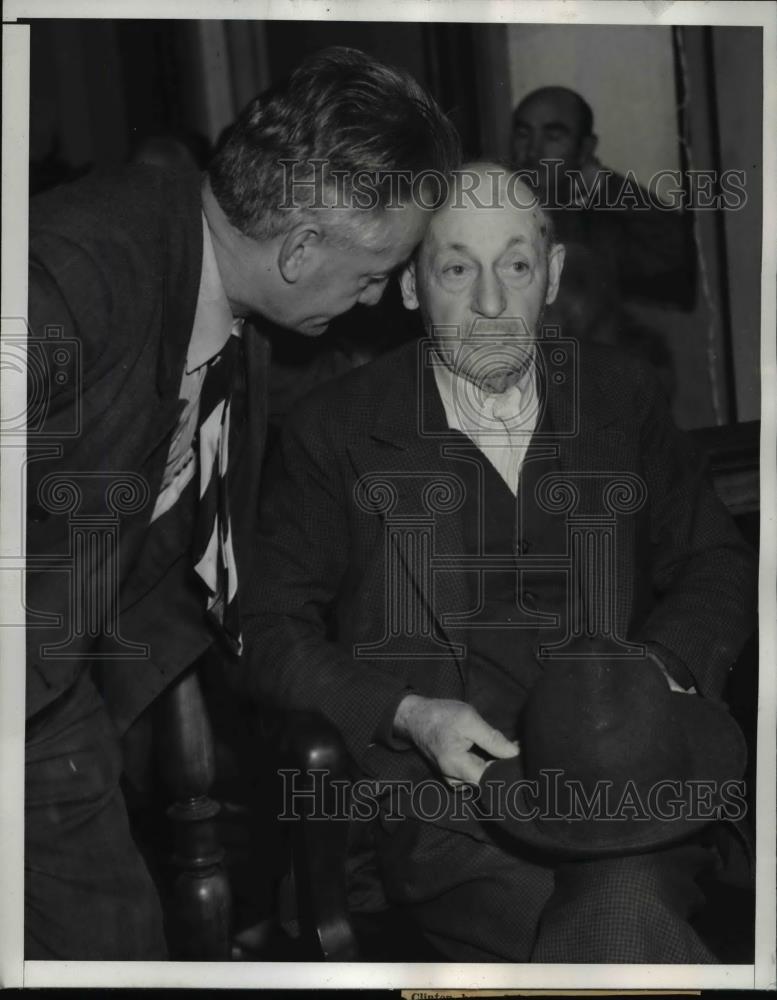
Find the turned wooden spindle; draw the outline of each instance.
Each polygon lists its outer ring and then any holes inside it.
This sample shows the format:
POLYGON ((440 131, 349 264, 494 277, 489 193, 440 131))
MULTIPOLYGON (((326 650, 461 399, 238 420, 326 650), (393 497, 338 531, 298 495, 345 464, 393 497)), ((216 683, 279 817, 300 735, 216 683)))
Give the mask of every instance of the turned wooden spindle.
POLYGON ((229 959, 230 953, 231 890, 223 865, 224 852, 219 842, 215 820, 220 807, 209 795, 215 776, 215 756, 212 730, 196 671, 192 669, 179 678, 160 699, 155 724, 157 755, 161 777, 172 798, 167 814, 173 826, 174 846, 171 862, 177 872, 174 880, 170 934, 172 958, 210 960, 229 959))
POLYGON ((346 748, 337 730, 322 715, 306 712, 290 712, 286 716, 280 751, 282 762, 294 772, 294 785, 299 794, 293 808, 300 818, 291 825, 294 883, 303 945, 312 958, 344 962, 358 960, 359 952, 355 931, 349 914, 346 883, 346 864, 349 824, 336 816, 342 811, 333 782, 350 780, 346 748), (326 775, 326 780, 316 782, 315 773, 326 775), (314 812, 331 819, 310 819, 314 812), (314 805, 309 793, 314 791, 317 795, 314 805))

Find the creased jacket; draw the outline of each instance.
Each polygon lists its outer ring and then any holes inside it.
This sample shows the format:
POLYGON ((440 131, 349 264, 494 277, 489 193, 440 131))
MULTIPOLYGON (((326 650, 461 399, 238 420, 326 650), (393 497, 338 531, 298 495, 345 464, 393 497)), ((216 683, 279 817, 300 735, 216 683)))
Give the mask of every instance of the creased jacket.
MULTIPOLYGON (((140 166, 117 175, 95 176, 33 198, 30 211, 29 333, 31 346, 30 389, 40 405, 30 411, 27 477, 27 712, 32 715, 66 690, 81 670, 92 668, 121 730, 179 673, 213 642, 214 634, 204 615, 205 599, 191 571, 190 530, 172 510, 165 536, 154 552, 143 552, 173 433, 183 404, 178 395, 197 302, 202 262, 202 215, 199 178, 140 166), (81 529, 95 527, 90 540, 81 529)), ((233 440, 230 446, 230 490, 242 499, 232 518, 239 571, 247 577, 265 430, 266 344, 255 330, 246 329, 243 340, 244 364, 233 402, 233 440)))

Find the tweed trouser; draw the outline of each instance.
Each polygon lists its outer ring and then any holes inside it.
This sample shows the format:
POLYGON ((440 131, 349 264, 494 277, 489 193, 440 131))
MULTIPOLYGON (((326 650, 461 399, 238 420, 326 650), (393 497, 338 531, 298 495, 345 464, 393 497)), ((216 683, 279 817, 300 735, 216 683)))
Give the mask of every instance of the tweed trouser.
POLYGON ((63 699, 30 721, 26 744, 25 840, 25 959, 75 960, 150 960, 166 958, 161 909, 153 882, 132 839, 120 785, 121 756, 115 730, 86 671, 63 699))
POLYGON ((505 839, 505 844, 481 841, 429 824, 408 819, 394 836, 400 838, 382 858, 384 884, 390 902, 408 907, 413 917, 435 948, 454 961, 605 963, 713 963, 717 961, 687 921, 704 899, 694 879, 712 859, 711 852, 692 841, 645 855, 552 865, 547 857, 531 859, 505 839))

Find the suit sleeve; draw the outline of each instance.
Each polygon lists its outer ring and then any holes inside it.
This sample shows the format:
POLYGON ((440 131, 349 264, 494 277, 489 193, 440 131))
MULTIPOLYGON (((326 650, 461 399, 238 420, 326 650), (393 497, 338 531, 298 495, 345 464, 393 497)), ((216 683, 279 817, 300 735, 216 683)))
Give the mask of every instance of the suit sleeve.
MULTIPOLYGON (((61 236, 32 234, 29 267, 28 302, 28 431, 31 457, 26 470, 29 516, 26 539, 29 564, 25 584, 28 711, 33 712, 70 683, 96 641, 92 630, 80 631, 72 626, 71 588, 78 585, 53 565, 40 569, 37 561, 67 560, 68 534, 65 519, 41 505, 39 490, 49 474, 59 473, 66 484, 69 472, 79 470, 78 450, 89 431, 81 419, 82 391, 85 368, 97 369, 108 358, 100 356, 111 339, 104 335, 110 324, 110 295, 100 268, 85 250, 61 236), (67 657, 57 660, 46 650, 65 642, 67 657)), ((105 553, 93 546, 83 549, 80 580, 106 580, 105 553)))
POLYGON ((287 421, 265 477, 254 573, 241 604, 244 653, 240 664, 232 668, 240 672, 237 685, 259 703, 285 710, 312 710, 321 712, 341 731, 351 756, 365 767, 365 757, 376 740, 394 749, 389 729, 396 707, 409 690, 403 680, 363 664, 358 665, 330 638, 329 615, 344 579, 349 556, 348 491, 337 456, 338 446, 326 443, 326 431, 309 419, 306 427, 293 418, 287 421))
MULTIPOLYGON (((31 204, 28 300, 28 437, 30 456, 26 471, 28 511, 27 538, 28 571, 25 582, 27 619, 28 709, 32 712, 69 683, 86 658, 93 657, 102 632, 105 601, 99 605, 100 619, 83 630, 72 621, 77 601, 84 600, 74 588, 89 586, 88 594, 97 595, 115 579, 111 555, 105 546, 91 545, 79 550, 78 576, 70 579, 69 516, 46 499, 45 485, 54 474, 66 493, 71 474, 73 491, 81 497, 79 512, 101 510, 104 475, 137 469, 131 454, 136 442, 131 429, 122 428, 108 405, 97 415, 88 409, 91 392, 119 407, 127 373, 148 332, 141 318, 151 297, 136 264, 154 249, 152 231, 143 245, 132 250, 120 232, 79 226, 67 216, 69 188, 47 194, 43 205, 31 204), (49 651, 63 642, 67 655, 55 656, 49 651), (104 443, 111 438, 125 446, 123 451, 104 443)), ((72 197, 82 197, 76 188, 72 197)))
POLYGON ((40 359, 41 365, 31 364, 28 369, 28 397, 37 400, 42 392, 46 394, 45 433, 51 435, 70 431, 77 418, 78 397, 86 371, 118 364, 122 345, 110 336, 112 294, 104 273, 84 248, 49 234, 33 243, 29 260, 28 331, 30 339, 39 349, 32 360, 40 359), (55 346, 52 337, 65 342, 65 364, 57 363, 57 378, 49 377, 45 367, 55 346))
POLYGON ((690 438, 675 427, 663 396, 652 375, 644 371, 642 376, 647 384, 645 415, 641 433, 642 462, 650 503, 652 578, 656 603, 639 631, 638 639, 649 644, 676 679, 686 686, 693 682, 701 695, 720 698, 729 672, 755 625, 757 562, 755 554, 744 541, 728 511, 713 489, 704 459, 690 438))

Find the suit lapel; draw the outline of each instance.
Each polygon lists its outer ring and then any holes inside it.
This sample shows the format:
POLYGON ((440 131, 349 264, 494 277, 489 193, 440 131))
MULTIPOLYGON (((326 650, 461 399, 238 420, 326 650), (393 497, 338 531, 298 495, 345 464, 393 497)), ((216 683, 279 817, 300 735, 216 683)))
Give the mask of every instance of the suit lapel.
MULTIPOLYGON (((574 567, 588 620, 605 624, 620 638, 626 637, 633 600, 634 581, 632 569, 635 549, 634 517, 615 515, 610 505, 612 494, 609 488, 620 481, 626 491, 633 485, 634 463, 633 454, 608 395, 596 372, 584 370, 576 363, 571 376, 547 391, 549 418, 558 442, 558 469, 561 480, 572 485, 575 501, 567 516, 576 521, 581 530, 584 524, 590 525, 595 537, 608 523, 613 533, 614 547, 608 567, 602 562, 594 572, 595 585, 585 578, 587 566, 579 563, 574 567)), ((553 374, 549 363, 545 368, 546 391, 553 374)), ((551 343, 543 344, 546 360, 551 343)))
POLYGON ((242 335, 241 363, 232 396, 228 478, 231 523, 235 542, 235 554, 241 579, 245 579, 252 550, 253 533, 257 515, 256 500, 264 454, 267 401, 266 385, 269 366, 269 345, 265 337, 251 323, 246 323, 242 335))
POLYGON ((146 446, 143 464, 154 500, 158 493, 169 449, 169 443, 185 404, 179 397, 180 387, 198 299, 198 290, 202 268, 203 237, 199 190, 189 192, 192 203, 185 220, 186 231, 184 239, 176 241, 175 254, 171 255, 168 271, 161 276, 162 287, 159 348, 156 372, 157 405, 153 423, 146 446))
POLYGON ((447 636, 444 623, 447 611, 468 609, 471 596, 466 577, 455 565, 456 558, 465 553, 461 509, 463 483, 447 455, 452 441, 460 438, 447 431, 444 412, 428 360, 427 341, 397 351, 397 376, 384 384, 377 408, 379 415, 363 444, 349 448, 355 470, 364 489, 381 484, 391 499, 380 512, 393 552, 388 558, 395 558, 404 570, 404 576, 435 623, 440 655, 454 655, 461 669, 464 650, 447 636), (434 570, 415 544, 403 545, 399 539, 406 533, 430 539, 429 554, 435 565, 434 570), (454 562, 450 569, 445 569, 446 557, 454 562))
POLYGON ((191 202, 184 217, 185 231, 170 249, 169 268, 161 279, 163 284, 161 328, 162 332, 157 370, 157 388, 162 398, 168 398, 178 393, 182 371, 182 367, 191 336, 197 305, 203 258, 203 219, 199 189, 198 185, 188 192, 191 202))

